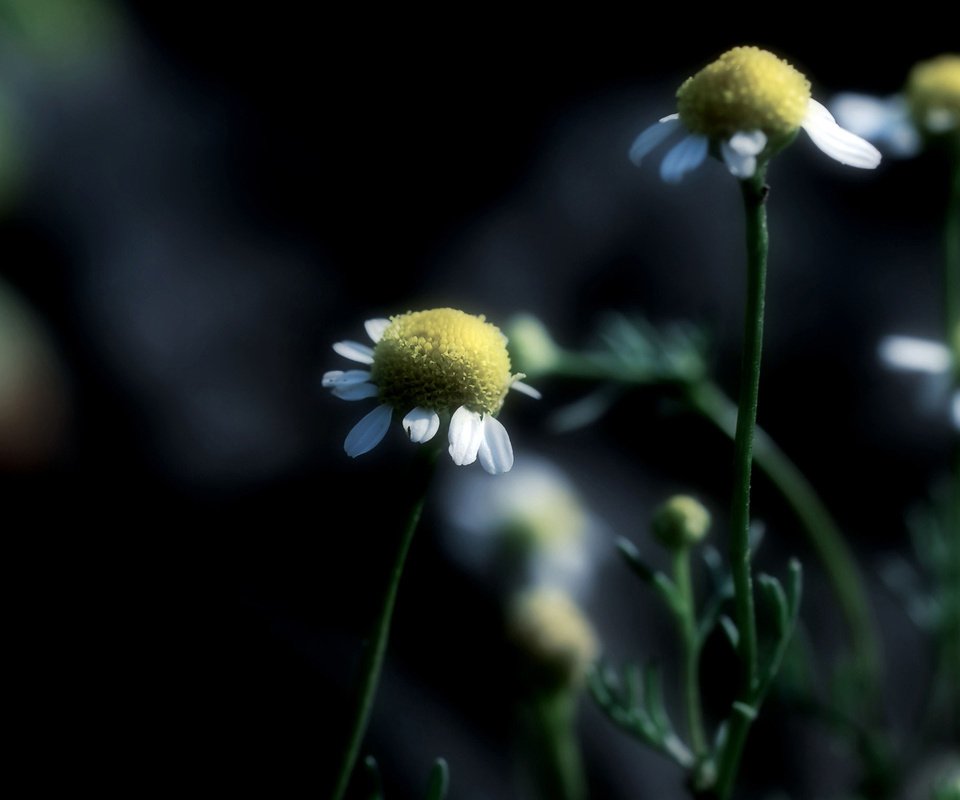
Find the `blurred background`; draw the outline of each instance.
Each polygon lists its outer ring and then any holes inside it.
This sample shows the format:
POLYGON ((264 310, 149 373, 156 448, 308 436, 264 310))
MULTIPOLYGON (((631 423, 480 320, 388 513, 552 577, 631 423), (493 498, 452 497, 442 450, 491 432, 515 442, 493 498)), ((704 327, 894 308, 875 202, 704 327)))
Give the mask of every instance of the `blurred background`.
MULTIPOLYGON (((342 367, 330 344, 361 336, 364 319, 449 304, 504 325, 520 310, 537 314, 564 346, 586 347, 604 310, 696 323, 709 333, 711 367, 729 393, 736 387, 743 290, 742 220, 736 183, 713 161, 674 187, 659 182, 656 155, 638 171, 625 156, 636 133, 672 110, 680 81, 732 45, 753 43, 782 54, 807 74, 822 102, 840 90, 893 94, 915 61, 956 48, 955 33, 932 23, 826 21, 792 6, 790 25, 774 26, 766 16, 694 20, 688 8, 658 9, 657 17, 593 7, 540 16, 489 8, 444 12, 274 2, 251 13, 197 5, 99 0, 0 0, 0 477, 5 511, 16 737, 35 786, 58 782, 126 795, 151 788, 268 792, 273 796, 324 796, 345 737, 350 687, 410 500, 410 450, 396 428, 373 454, 350 461, 341 446, 359 411, 320 389, 322 372, 342 367)), ((909 556, 903 515, 944 471, 950 442, 946 411, 926 403, 913 376, 884 372, 874 353, 883 334, 941 337, 941 230, 947 163, 935 154, 884 163, 874 175, 842 168, 801 137, 770 168, 771 265, 760 422, 807 473, 847 532, 869 579, 890 657, 890 717, 906 727, 930 661, 921 637, 873 573, 890 554, 909 556)), ((460 471, 444 460, 404 577, 388 660, 366 748, 380 761, 388 800, 418 797, 434 756, 450 761, 453 798, 517 798, 514 685, 497 581, 458 558, 448 535, 460 471)), ((653 507, 676 490, 696 493, 715 513, 721 543, 729 493, 729 443, 691 415, 665 414, 656 393, 632 393, 592 427, 558 437, 543 420, 590 388, 557 380, 538 384, 543 402, 513 396, 503 412, 520 464, 536 454, 563 471, 596 521, 597 571, 585 607, 610 658, 674 657, 664 614, 611 553, 614 536, 626 536, 657 560, 646 533, 653 507)), ((748 750, 748 788, 759 797, 785 786, 794 798, 834 796, 853 780, 846 755, 813 729, 780 721, 755 732, 748 750)), ((680 772, 622 736, 586 701, 582 713, 587 770, 595 798, 683 797, 680 772)), ((842 634, 828 591, 795 521, 766 482, 757 481, 754 510, 769 526, 762 567, 779 574, 791 554, 807 560, 811 633, 828 655, 842 634)))

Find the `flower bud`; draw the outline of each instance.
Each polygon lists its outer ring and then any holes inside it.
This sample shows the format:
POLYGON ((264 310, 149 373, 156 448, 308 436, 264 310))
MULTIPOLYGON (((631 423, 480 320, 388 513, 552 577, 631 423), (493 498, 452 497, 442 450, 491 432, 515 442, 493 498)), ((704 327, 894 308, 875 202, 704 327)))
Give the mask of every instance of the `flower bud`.
POLYGON ((687 495, 675 495, 660 506, 655 513, 652 523, 652 531, 656 539, 670 550, 684 548, 698 543, 707 535, 711 522, 711 516, 708 510, 694 497, 687 495))

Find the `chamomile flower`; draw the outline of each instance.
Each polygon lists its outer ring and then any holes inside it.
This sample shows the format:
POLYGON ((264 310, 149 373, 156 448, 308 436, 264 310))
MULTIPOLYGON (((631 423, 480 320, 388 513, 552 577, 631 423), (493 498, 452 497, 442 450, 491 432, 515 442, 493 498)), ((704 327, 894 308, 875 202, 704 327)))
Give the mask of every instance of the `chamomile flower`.
POLYGON ((856 93, 843 93, 836 96, 829 105, 842 124, 897 156, 908 157, 918 153, 925 139, 947 137, 960 137, 960 54, 945 54, 917 63, 910 71, 903 92, 882 98, 856 93))
POLYGON ((571 687, 581 685, 588 671, 597 658, 599 649, 597 637, 592 625, 582 610, 566 592, 555 587, 535 587, 517 595, 509 605, 507 616, 509 634, 535 666, 542 670, 552 682, 571 687))
POLYGON ((540 393, 520 381, 522 375, 512 373, 505 337, 496 326, 478 317, 450 307, 405 313, 386 319, 369 319, 364 325, 374 347, 354 341, 337 342, 332 348, 343 357, 362 364, 367 368, 326 372, 321 382, 336 396, 346 400, 380 399, 379 405, 363 417, 347 435, 343 449, 353 458, 374 449, 385 436, 395 412, 402 414, 402 426, 411 442, 424 443, 435 437, 443 421, 448 420, 448 451, 456 465, 468 465, 479 459, 486 472, 497 475, 512 469, 514 457, 509 435, 496 417, 510 388, 538 398, 540 393))
POLYGON ((641 133, 630 148, 629 157, 637 167, 646 155, 675 134, 685 131, 686 135, 669 150, 661 163, 660 174, 664 182, 677 182, 688 172, 700 166, 710 152, 718 156, 737 179, 748 179, 754 176, 759 166, 790 143, 802 127, 823 152, 843 164, 861 168, 874 168, 880 163, 880 154, 872 144, 838 125, 828 110, 811 97, 809 81, 796 69, 770 52, 754 47, 735 47, 682 83, 677 92, 677 112, 667 116, 641 133))
MULTIPOLYGON (((937 410, 948 404, 953 427, 960 432, 960 389, 951 388, 953 375, 956 368, 953 351, 942 342, 915 337, 898 335, 890 335, 881 340, 878 350, 880 360, 891 369, 916 373, 925 381, 923 394, 926 404, 937 410)), ((954 334, 960 340, 960 326, 954 334)), ((956 344, 960 351, 960 341, 956 344)))
POLYGON ((609 547, 606 529, 597 515, 591 511, 567 475, 554 462, 529 452, 521 465, 499 480, 491 481, 476 473, 460 472, 450 475, 443 495, 446 524, 443 528, 444 541, 452 558, 486 582, 503 592, 531 586, 555 586, 581 599, 587 596, 609 547))

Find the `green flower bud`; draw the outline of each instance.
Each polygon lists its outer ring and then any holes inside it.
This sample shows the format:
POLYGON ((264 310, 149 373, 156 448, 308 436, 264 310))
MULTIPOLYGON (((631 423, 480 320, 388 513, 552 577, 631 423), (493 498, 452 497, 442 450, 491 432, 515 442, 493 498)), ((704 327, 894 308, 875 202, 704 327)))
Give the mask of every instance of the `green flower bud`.
POLYGON ((707 535, 711 522, 711 516, 708 510, 694 497, 687 495, 675 495, 660 506, 655 513, 652 523, 652 530, 655 537, 660 543, 669 549, 681 549, 698 543, 707 535))

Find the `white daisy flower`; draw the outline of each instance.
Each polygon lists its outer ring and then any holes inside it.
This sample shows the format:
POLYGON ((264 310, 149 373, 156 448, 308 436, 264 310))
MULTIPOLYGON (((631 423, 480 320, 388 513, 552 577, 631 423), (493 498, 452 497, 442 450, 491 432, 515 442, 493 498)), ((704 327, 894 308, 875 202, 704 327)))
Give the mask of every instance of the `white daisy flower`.
MULTIPOLYGON (((942 342, 908 336, 893 335, 882 338, 878 348, 879 357, 886 366, 892 369, 917 373, 925 378, 924 393, 925 404, 936 410, 948 405, 953 426, 960 432, 960 389, 952 388, 955 366, 953 353, 947 345, 942 342)), ((960 327, 956 333, 960 339, 960 327)))
POLYGON ((909 157, 919 152, 925 138, 960 135, 960 54, 946 54, 918 63, 912 68, 902 93, 883 98, 854 93, 843 93, 836 96, 829 105, 843 125, 884 148, 896 156, 909 157))
POLYGON ((444 541, 452 557, 480 577, 504 590, 525 586, 554 586, 582 599, 588 594, 602 559, 609 551, 608 533, 598 518, 588 509, 571 481, 556 465, 544 458, 528 454, 522 464, 501 480, 491 481, 478 474, 460 473, 449 476, 449 483, 442 495, 447 523, 443 528, 444 541))
POLYGON ((478 460, 489 474, 509 472, 515 459, 508 432, 496 417, 510 388, 538 398, 540 393, 520 381, 522 374, 511 374, 505 336, 482 316, 475 316, 449 307, 401 314, 387 319, 370 319, 364 325, 374 347, 354 341, 337 342, 332 348, 339 354, 368 368, 326 372, 321 384, 342 400, 380 399, 380 404, 363 417, 347 435, 343 449, 353 458, 374 449, 386 435, 395 411, 403 414, 402 426, 411 442, 424 443, 436 436, 443 421, 448 420, 448 450, 455 464, 464 466, 478 460))
POLYGON ((701 165, 710 152, 721 158, 731 173, 739 179, 753 178, 759 165, 788 145, 802 127, 823 152, 843 164, 861 168, 876 168, 881 158, 879 151, 867 141, 839 126, 828 110, 810 96, 810 82, 796 69, 770 52, 754 47, 735 47, 685 81, 677 91, 678 109, 641 133, 630 148, 629 157, 637 167, 646 155, 673 135, 685 131, 686 135, 669 150, 661 163, 660 174, 664 181, 675 183, 685 174, 701 165))

